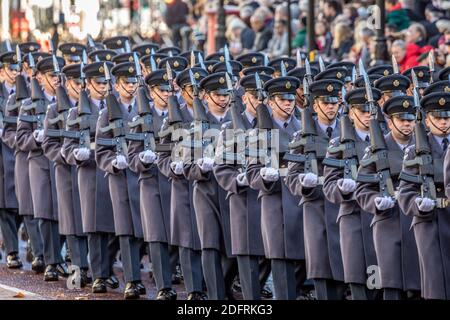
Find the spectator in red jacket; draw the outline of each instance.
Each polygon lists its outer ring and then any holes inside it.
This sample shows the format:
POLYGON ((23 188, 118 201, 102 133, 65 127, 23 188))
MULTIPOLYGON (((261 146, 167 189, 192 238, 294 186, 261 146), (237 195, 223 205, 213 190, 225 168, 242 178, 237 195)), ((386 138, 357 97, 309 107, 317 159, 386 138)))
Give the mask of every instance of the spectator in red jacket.
POLYGON ((421 53, 420 49, 417 45, 413 44, 407 44, 402 40, 397 40, 393 42, 391 48, 391 52, 397 61, 401 73, 406 70, 413 67, 418 66, 417 58, 419 57, 421 53))

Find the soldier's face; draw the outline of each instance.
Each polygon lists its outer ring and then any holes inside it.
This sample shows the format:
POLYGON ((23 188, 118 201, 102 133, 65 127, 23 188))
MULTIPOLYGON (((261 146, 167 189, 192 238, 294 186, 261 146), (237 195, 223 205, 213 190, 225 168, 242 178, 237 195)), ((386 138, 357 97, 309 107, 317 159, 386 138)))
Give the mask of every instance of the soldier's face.
POLYGON ((251 115, 256 116, 256 109, 260 103, 256 95, 257 94, 255 94, 251 92, 245 92, 245 94, 243 96, 243 103, 245 104, 247 112, 249 112, 251 115))
POLYGON ((339 103, 332 103, 319 100, 316 100, 314 104, 314 110, 317 114, 318 120, 324 123, 328 123, 330 121, 334 121, 337 115, 337 113, 339 109, 339 103))
POLYGON ((165 108, 167 105, 167 103, 169 95, 169 91, 165 90, 161 90, 157 87, 153 87, 150 91, 150 94, 156 106, 160 108, 165 108))
POLYGON ((287 120, 289 118, 293 111, 295 107, 295 100, 291 100, 283 99, 279 96, 275 96, 269 100, 269 105, 271 108, 275 117, 279 119, 287 120))
POLYGON ((370 112, 364 112, 356 108, 352 108, 350 111, 349 115, 353 122, 356 128, 357 129, 363 131, 367 131, 369 126, 370 118, 370 112))
POLYGON ((184 86, 182 91, 181 92, 182 96, 184 100, 188 106, 192 106, 193 102, 193 99, 194 95, 192 86, 188 85, 186 86, 184 86))
POLYGON ((3 76, 4 76, 5 81, 7 81, 9 85, 13 86, 15 82, 15 78, 18 73, 18 71, 17 70, 11 69, 7 66, 2 69, 3 73, 4 72, 3 76))
POLYGON ((81 81, 78 81, 74 79, 70 79, 66 81, 66 87, 68 94, 72 99, 76 99, 76 101, 79 97, 79 94, 81 90, 81 81))
POLYGON ((215 92, 209 92, 206 96, 206 100, 208 104, 208 108, 214 113, 219 113, 219 114, 224 112, 228 106, 230 101, 230 97, 227 93, 227 95, 218 94, 215 92))
POLYGON ((445 136, 447 135, 450 128, 450 118, 442 117, 437 117, 430 114, 427 114, 427 116, 425 120, 427 126, 432 134, 438 136, 445 136))
POLYGON ((92 79, 90 79, 87 83, 87 87, 89 90, 91 97, 97 100, 101 100, 104 99, 107 93, 107 84, 104 82, 98 82, 92 79))
POLYGON ((56 87, 60 85, 59 77, 56 75, 50 72, 48 73, 47 73, 42 77, 44 77, 43 86, 45 91, 54 95, 56 93, 55 91, 56 87))
POLYGON ((121 98, 128 99, 132 99, 136 91, 138 85, 137 83, 129 82, 121 78, 120 78, 118 82, 115 84, 115 88, 121 98))
POLYGON ((415 123, 415 120, 407 120, 403 119, 393 116, 388 121, 388 126, 394 137, 400 140, 405 138, 405 136, 409 137, 412 134, 415 123))
POLYGON ((297 89, 296 100, 296 105, 303 109, 304 106, 304 102, 305 104, 303 89, 302 87, 301 87, 297 89))

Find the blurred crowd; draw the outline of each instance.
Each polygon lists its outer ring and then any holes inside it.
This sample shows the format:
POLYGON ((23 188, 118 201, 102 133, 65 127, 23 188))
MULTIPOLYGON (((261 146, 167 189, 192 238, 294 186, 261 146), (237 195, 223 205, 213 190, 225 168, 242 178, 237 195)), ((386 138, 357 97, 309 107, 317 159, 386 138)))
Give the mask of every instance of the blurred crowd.
MULTIPOLYGON (((308 50, 307 23, 308 0, 291 1, 291 19, 289 20, 287 1, 267 0, 225 1, 226 5, 237 5, 236 14, 232 13, 226 15, 226 37, 231 53, 235 56, 252 51, 264 52, 271 58, 294 55, 295 49, 308 50), (291 23, 291 40, 288 35, 288 23, 291 23), (288 52, 290 40, 292 52, 288 52)), ((450 0, 445 0, 385 0, 385 34, 389 56, 394 55, 399 64, 400 72, 418 65, 427 64, 428 51, 434 50, 437 69, 450 65, 450 0)), ((379 22, 376 18, 377 8, 374 1, 358 0, 353 1, 343 0, 315 0, 315 51, 328 61, 351 61, 356 63, 361 57, 367 68, 376 63, 375 54, 375 47, 379 22)), ((206 12, 211 1, 205 0, 172 0, 167 6, 166 21, 173 33, 176 45, 181 39, 179 32, 181 25, 189 25, 193 31, 191 37, 208 36, 208 20, 206 12)))

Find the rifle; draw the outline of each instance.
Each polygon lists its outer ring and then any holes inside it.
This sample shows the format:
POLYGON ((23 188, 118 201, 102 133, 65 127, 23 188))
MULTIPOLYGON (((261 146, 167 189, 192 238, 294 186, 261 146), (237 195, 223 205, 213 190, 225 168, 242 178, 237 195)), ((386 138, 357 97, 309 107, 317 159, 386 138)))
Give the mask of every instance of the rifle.
POLYGON ((113 91, 113 86, 111 77, 108 65, 104 63, 105 78, 107 82, 108 86, 108 93, 106 97, 106 102, 108 115, 109 125, 99 129, 103 133, 112 132, 112 139, 104 138, 97 138, 96 143, 102 146, 115 146, 116 157, 120 155, 127 158, 126 129, 123 118, 121 107, 113 91))
POLYGON ((435 61, 434 52, 432 49, 429 53, 428 57, 428 61, 430 72, 430 84, 434 83, 433 82, 433 77, 435 70, 435 61))
POLYGON ((82 85, 79 98, 77 110, 77 118, 73 120, 67 120, 67 128, 74 127, 77 123, 79 127, 79 131, 65 131, 65 137, 73 139, 79 140, 79 148, 83 148, 94 149, 91 140, 91 136, 94 137, 95 135, 96 121, 96 117, 92 115, 92 112, 90 108, 90 103, 88 95, 86 88, 86 79, 85 74, 83 71, 84 66, 87 60, 86 52, 83 52, 83 57, 82 62, 80 66, 80 77, 82 85))
MULTIPOLYGON (((155 140, 155 135, 153 127, 153 118, 150 107, 146 86, 143 78, 142 70, 138 61, 136 52, 134 54, 134 62, 139 85, 138 85, 136 102, 137 104, 137 112, 139 116, 136 120, 128 123, 129 128, 135 128, 140 127, 140 132, 128 133, 126 135, 126 139, 130 141, 138 141, 143 143, 144 151, 150 150, 154 152, 163 151, 167 151, 160 147, 160 145, 157 146, 155 140)), ((153 60, 152 56, 150 60, 153 60)))
MULTIPOLYGON (((420 106, 417 82, 413 80, 414 86, 413 90, 414 98, 414 105, 416 109, 417 122, 416 122, 414 130, 415 138, 415 151, 416 155, 414 159, 404 161, 403 164, 404 168, 413 167, 417 165, 419 169, 419 175, 413 175, 402 170, 400 174, 399 179, 412 183, 420 185, 421 197, 434 200, 437 208, 446 208, 449 204, 449 200, 446 198, 437 198, 436 188, 434 180, 434 168, 432 150, 428 140, 427 131, 424 123, 423 112, 422 108, 420 106)), ((412 77, 417 79, 413 69, 412 71, 412 77)))
POLYGON ((29 65, 32 70, 32 76, 30 81, 31 91, 31 104, 22 106, 24 111, 31 111, 32 115, 20 115, 19 120, 30 123, 36 123, 36 129, 41 131, 44 127, 43 121, 44 121, 46 110, 45 97, 36 76, 37 71, 33 56, 29 52, 29 65))
POLYGON ((326 158, 323 160, 323 164, 331 167, 343 169, 343 179, 349 179, 356 180, 357 176, 358 157, 356 147, 356 140, 355 131, 348 115, 349 111, 349 107, 345 100, 346 94, 345 86, 341 88, 343 104, 343 111, 340 120, 340 143, 337 147, 328 146, 328 152, 333 153, 342 152, 342 159, 326 158))
POLYGON ((360 73, 364 78, 367 100, 370 106, 371 116, 369 125, 370 131, 370 146, 369 146, 372 156, 361 160, 360 163, 362 167, 366 167, 372 164, 375 164, 376 170, 376 174, 366 174, 358 173, 357 180, 359 182, 372 183, 378 183, 380 195, 383 197, 390 197, 394 198, 395 194, 393 183, 390 172, 390 166, 388 158, 388 151, 386 143, 377 118, 378 109, 373 98, 372 91, 368 77, 361 60, 359 62, 360 73))
POLYGON ((315 127, 315 122, 312 115, 311 110, 309 94, 309 85, 305 78, 303 84, 303 88, 305 96, 305 100, 308 99, 308 104, 301 111, 301 129, 299 133, 300 138, 294 138, 294 140, 289 143, 289 149, 292 150, 302 147, 302 154, 296 154, 288 152, 285 155, 283 159, 290 162, 300 163, 304 163, 304 173, 313 173, 319 177, 319 184, 323 184, 324 177, 319 175, 318 162, 318 158, 324 158, 326 154, 326 146, 318 140, 318 134, 315 127))
POLYGON ((47 136, 52 137, 56 137, 63 138, 65 130, 65 124, 67 117, 67 113, 71 106, 71 102, 63 85, 63 78, 60 71, 59 64, 55 55, 52 55, 53 61, 54 73, 56 73, 59 79, 59 85, 56 89, 56 105, 58 116, 52 119, 48 119, 48 123, 52 125, 58 123, 59 130, 55 129, 47 129, 47 136))

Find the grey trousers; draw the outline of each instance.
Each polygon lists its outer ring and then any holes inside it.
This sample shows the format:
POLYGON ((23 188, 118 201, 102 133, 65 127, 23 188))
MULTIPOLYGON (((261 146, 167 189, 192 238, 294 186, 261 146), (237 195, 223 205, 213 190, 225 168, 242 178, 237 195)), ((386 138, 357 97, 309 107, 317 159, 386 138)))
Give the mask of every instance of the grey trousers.
POLYGON ((39 226, 42 238, 44 251, 44 261, 46 265, 53 265, 61 263, 64 261, 61 255, 61 238, 59 232, 58 226, 58 222, 56 221, 45 219, 39 219, 39 226))
POLYGON ((169 247, 167 243, 159 242, 150 242, 149 247, 151 259, 153 270, 153 276, 155 280, 157 290, 168 289, 172 288, 172 267, 169 254, 169 247))
POLYGON ((140 273, 140 256, 139 252, 140 240, 133 236, 119 236, 120 248, 121 254, 121 258, 123 269, 125 282, 133 282, 141 280, 140 273))
POLYGON ((67 235, 66 238, 67 244, 70 251, 70 256, 72 265, 79 266, 82 270, 88 268, 88 262, 87 258, 88 250, 87 238, 84 236, 71 235, 67 235))
POLYGON ((197 251, 192 249, 183 247, 179 247, 179 256, 181 267, 183 273, 184 281, 185 286, 188 293, 197 292, 203 292, 203 277, 201 259, 201 251, 197 251))
POLYGON ((2 234, 6 252, 8 254, 18 253, 19 250, 18 245, 18 227, 16 223, 17 214, 17 210, 13 209, 8 209, 2 208, 0 211, 0 227, 2 234))
POLYGON ((113 256, 110 252, 108 246, 109 241, 112 235, 108 233, 88 233, 88 244, 89 258, 91 267, 91 271, 94 279, 105 279, 111 277, 112 263, 111 256, 113 256))
POLYGON ((261 300, 261 294, 260 273, 259 256, 239 255, 238 254, 237 259, 239 273, 239 277, 241 285, 243 297, 244 300, 261 300))
POLYGON ((29 215, 24 215, 23 217, 25 226, 30 242, 32 252, 34 257, 43 257, 43 243, 41 234, 39 226, 39 219, 35 219, 33 216, 29 215))

